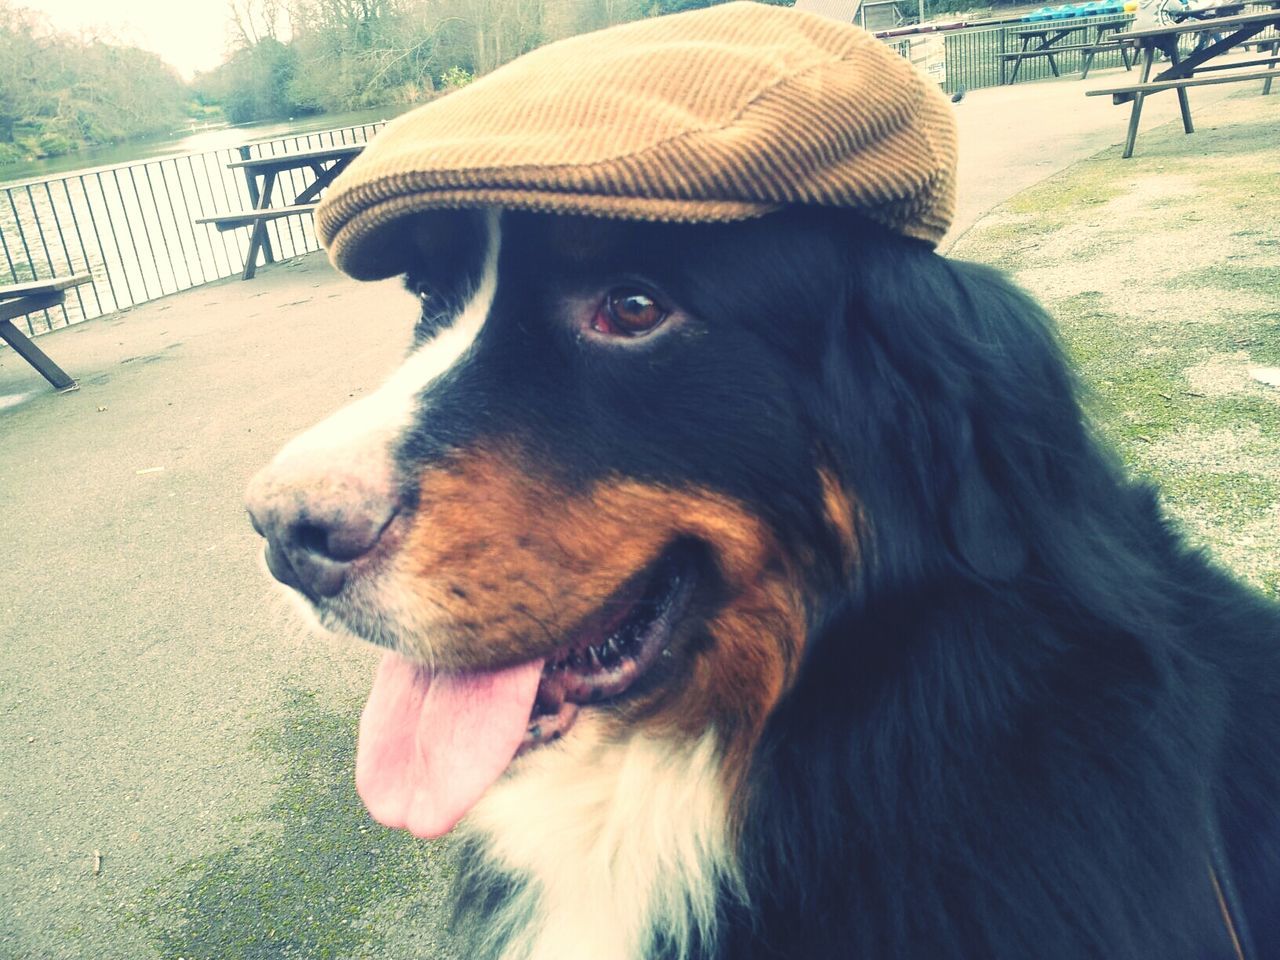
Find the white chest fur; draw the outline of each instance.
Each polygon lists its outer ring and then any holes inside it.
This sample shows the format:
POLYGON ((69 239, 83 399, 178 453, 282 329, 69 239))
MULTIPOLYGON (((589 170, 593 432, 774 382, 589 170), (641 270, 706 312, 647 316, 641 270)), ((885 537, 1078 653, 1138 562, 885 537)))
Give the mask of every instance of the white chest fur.
POLYGON ((695 932, 704 945, 714 938, 716 899, 719 886, 736 880, 728 838, 726 799, 713 736, 683 745, 638 734, 621 743, 606 742, 593 718, 584 715, 566 740, 539 750, 522 759, 506 780, 494 786, 467 819, 468 829, 483 836, 495 866, 532 881, 485 926, 502 960, 642 960, 655 931, 681 950, 695 932))

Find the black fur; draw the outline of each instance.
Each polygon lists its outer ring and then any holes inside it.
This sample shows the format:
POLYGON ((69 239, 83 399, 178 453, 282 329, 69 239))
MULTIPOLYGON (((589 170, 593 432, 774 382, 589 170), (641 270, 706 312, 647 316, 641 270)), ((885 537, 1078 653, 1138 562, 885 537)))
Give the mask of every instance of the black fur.
MULTIPOLYGON (((1088 427, 1051 323, 1034 303, 991 270, 951 260, 851 216, 791 211, 751 223, 713 227, 618 225, 590 264, 559 258, 542 233, 548 218, 506 217, 498 297, 471 358, 423 401, 430 412, 400 452, 404 471, 481 437, 512 434, 575 485, 609 473, 716 488, 756 507, 787 543, 812 545, 826 561, 801 674, 771 718, 754 759, 740 851, 751 902, 725 894, 718 943, 694 945, 701 958, 912 960, 1223 960, 1233 957, 1208 866, 1221 833, 1220 882, 1234 887, 1253 940, 1248 960, 1280 959, 1280 611, 1181 543, 1148 487, 1130 480, 1088 427), (686 311, 687 323, 639 351, 591 352, 564 321, 562 293, 638 277, 686 311), (857 575, 844 579, 816 478, 820 465, 833 470, 861 510, 857 575)), ((501 889, 472 883, 481 922, 501 889)), ((653 956, 670 953, 657 930, 653 956)))
POLYGON ((1186 958, 1233 957, 1208 870, 1214 824, 1220 825, 1257 959, 1280 957, 1280 621, 1278 610, 1186 548, 1162 517, 1151 489, 1127 480, 1087 427, 1049 321, 1031 301, 990 270, 942 259, 914 245, 859 229, 846 247, 840 234, 824 233, 846 259, 840 271, 803 280, 841 306, 827 325, 820 373, 803 400, 842 477, 865 510, 862 582, 834 594, 829 612, 813 631, 801 679, 772 718, 756 759, 743 848, 753 903, 726 913, 724 958, 1186 958))

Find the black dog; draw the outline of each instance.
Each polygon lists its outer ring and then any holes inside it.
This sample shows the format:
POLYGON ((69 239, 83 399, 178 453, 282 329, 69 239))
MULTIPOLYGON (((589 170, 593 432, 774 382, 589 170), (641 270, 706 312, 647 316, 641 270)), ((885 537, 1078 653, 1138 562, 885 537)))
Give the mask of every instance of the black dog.
POLYGON ((1162 517, 1153 490, 1129 480, 1088 428, 1049 319, 992 270, 950 260, 848 213, 791 210, 741 224, 684 226, 477 212, 423 215, 414 226, 407 283, 422 299, 417 349, 384 389, 291 444, 254 483, 248 500, 274 575, 309 598, 323 624, 389 647, 361 726, 357 785, 377 819, 431 837, 467 816, 460 916, 477 956, 515 960, 636 960, 642 958, 1269 960, 1280 952, 1280 611, 1185 546, 1162 517))

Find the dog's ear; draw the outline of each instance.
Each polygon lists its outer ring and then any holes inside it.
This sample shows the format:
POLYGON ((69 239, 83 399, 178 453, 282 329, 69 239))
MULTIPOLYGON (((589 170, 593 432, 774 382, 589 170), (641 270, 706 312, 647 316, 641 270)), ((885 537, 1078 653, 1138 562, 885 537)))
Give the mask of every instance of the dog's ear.
POLYGON ((939 564, 962 576, 995 584, 1010 582, 1024 570, 1059 523, 1054 511, 1070 512, 1073 494, 1062 480, 1090 447, 1072 378, 1063 359, 1052 322, 1034 301, 993 270, 946 259, 918 246, 883 238, 880 244, 858 244, 850 261, 844 316, 831 335, 822 363, 826 429, 839 435, 841 468, 864 509, 878 558, 899 578, 946 575, 939 564))
POLYGON ((955 442, 956 469, 947 511, 948 532, 952 547, 961 561, 983 580, 999 583, 1011 581, 1023 570, 1028 558, 1028 551, 1011 510, 1013 505, 999 496, 983 468, 982 457, 974 440, 972 423, 967 417, 955 442))
POLYGON ((1039 305, 999 273, 980 266, 935 258, 950 277, 954 298, 939 297, 948 312, 935 339, 940 348, 931 361, 946 371, 940 378, 947 388, 943 402, 954 404, 954 433, 942 443, 954 468, 947 520, 954 551, 977 575, 995 582, 1009 582, 1025 567, 1038 543, 1071 508, 1072 497, 1063 479, 1092 447, 1077 397, 1077 386, 1061 351, 1054 324, 1039 305))

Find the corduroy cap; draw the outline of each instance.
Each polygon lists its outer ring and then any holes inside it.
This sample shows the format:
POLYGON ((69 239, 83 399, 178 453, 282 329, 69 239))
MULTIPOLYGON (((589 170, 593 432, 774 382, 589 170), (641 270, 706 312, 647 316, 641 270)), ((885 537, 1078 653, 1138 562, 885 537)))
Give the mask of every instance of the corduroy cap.
POLYGON ((436 209, 487 207, 653 221, 720 222, 753 218, 790 203, 849 208, 895 231, 936 245, 948 228, 954 210, 956 133, 950 105, 935 84, 868 32, 813 14, 751 2, 734 2, 700 10, 643 20, 560 41, 531 52, 471 84, 392 121, 334 183, 316 211, 317 230, 336 267, 359 279, 377 279, 405 272, 405 247, 396 224, 411 214, 436 209))

